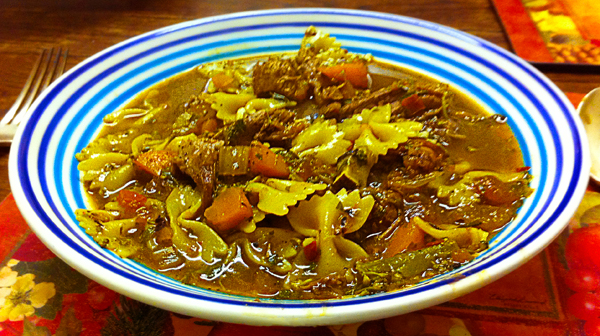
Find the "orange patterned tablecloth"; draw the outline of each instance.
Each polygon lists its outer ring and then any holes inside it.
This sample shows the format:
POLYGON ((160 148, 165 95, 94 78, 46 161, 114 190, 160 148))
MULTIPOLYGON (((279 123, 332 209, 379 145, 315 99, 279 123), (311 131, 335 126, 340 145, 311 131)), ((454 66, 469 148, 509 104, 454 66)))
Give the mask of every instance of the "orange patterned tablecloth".
MULTIPOLYGON (((549 336, 584 335, 582 329, 583 323, 567 313, 566 300, 572 293, 562 282, 567 269, 564 257, 564 244, 568 230, 540 254, 515 271, 488 286, 453 301, 414 313, 387 319, 349 325, 310 328, 274 327, 254 327, 215 322, 183 316, 128 299, 90 280, 68 266, 47 249, 30 230, 18 211, 13 198, 10 196, 0 204, 0 324, 0 335, 62 336, 85 335, 163 335, 167 336, 192 335, 257 335, 264 336, 279 335, 390 336, 549 336)), ((589 191, 581 206, 582 210, 600 204, 600 194, 589 191)), ((574 227, 579 225, 579 212, 570 223, 574 227)), ((583 95, 569 95, 575 104, 583 95)))
POLYGON ((594 65, 600 65, 600 1, 596 0, 492 0, 515 52, 519 56, 529 61, 544 63, 562 63, 594 65))
POLYGON ((566 313, 565 302, 571 293, 562 283, 566 267, 562 252, 566 233, 549 247, 522 267, 490 285, 453 301, 411 314, 361 324, 314 328, 253 327, 214 322, 175 314, 125 298, 76 272, 49 251, 29 229, 19 213, 13 198, 10 196, 0 204, 0 256, 2 263, 0 270, 0 335, 203 335, 282 335, 306 335, 373 336, 377 335, 468 336, 523 336, 580 335, 581 322, 566 313))

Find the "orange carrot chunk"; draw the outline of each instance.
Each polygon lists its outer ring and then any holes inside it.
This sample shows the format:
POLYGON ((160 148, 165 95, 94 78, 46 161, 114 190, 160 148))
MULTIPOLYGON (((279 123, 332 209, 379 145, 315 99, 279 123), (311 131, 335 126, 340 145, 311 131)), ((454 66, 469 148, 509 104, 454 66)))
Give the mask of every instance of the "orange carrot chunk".
POLYGON ((355 87, 364 89, 368 88, 368 72, 367 65, 361 62, 355 62, 349 63, 339 64, 327 67, 323 67, 319 68, 319 71, 326 76, 332 79, 343 82, 347 80, 355 87))
POLYGON ((126 212, 133 213, 138 209, 146 204, 147 198, 143 194, 130 190, 124 190, 119 191, 117 198, 117 202, 123 207, 124 207, 126 212))
POLYGON ((253 143, 250 148, 249 161, 249 165, 251 173, 258 174, 268 177, 283 178, 289 178, 289 171, 288 166, 282 156, 275 153, 265 146, 258 143, 253 143))
POLYGON ((161 175, 162 171, 169 170, 173 165, 174 154, 168 151, 164 150, 157 150, 155 151, 151 151, 140 154, 134 162, 139 168, 157 177, 161 175))
POLYGON ((317 244, 317 241, 312 241, 312 242, 302 248, 306 257, 309 261, 313 261, 317 259, 319 256, 319 252, 317 244))
POLYGON ((416 249, 423 247, 425 235, 423 231, 411 220, 407 225, 402 226, 398 227, 389 241, 388 247, 384 253, 384 257, 391 257, 397 254, 405 251, 409 249, 409 248, 416 249))
POLYGON ((242 188, 234 187, 230 187, 221 192, 214 200, 211 206, 206 209, 204 213, 205 219, 218 230, 223 231, 233 229, 243 221, 253 216, 253 212, 250 204, 242 188))
POLYGON ((202 123, 200 133, 209 132, 215 132, 218 128, 218 124, 216 119, 215 118, 211 118, 202 123))
POLYGON ((225 89, 229 88, 234 81, 234 78, 224 73, 220 72, 213 76, 211 79, 216 89, 225 89))
POLYGON ((408 109, 410 113, 415 113, 422 110, 426 108, 426 107, 421 99, 417 94, 413 94, 413 95, 403 99, 401 103, 402 106, 408 109))

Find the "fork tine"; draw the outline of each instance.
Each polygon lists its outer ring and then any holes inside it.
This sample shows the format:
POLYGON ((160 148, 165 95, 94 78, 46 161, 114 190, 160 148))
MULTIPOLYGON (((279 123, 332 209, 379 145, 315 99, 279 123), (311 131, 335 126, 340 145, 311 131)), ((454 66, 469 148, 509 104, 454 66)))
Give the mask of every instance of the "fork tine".
POLYGON ((60 76, 64 71, 68 54, 68 49, 65 49, 62 53, 62 48, 58 47, 53 61, 51 62, 52 55, 54 52, 54 48, 50 49, 46 56, 45 61, 42 65, 38 73, 34 88, 32 89, 26 101, 13 118, 12 123, 17 124, 21 122, 26 112, 34 100, 42 91, 48 87, 50 83, 60 76))
POLYGON ((42 85, 39 90, 40 93, 44 91, 49 85, 51 83, 63 74, 64 70, 66 66, 66 62, 68 55, 68 48, 65 48, 64 51, 59 47, 58 47, 55 55, 49 70, 48 71, 43 84, 42 85))
POLYGON ((51 61, 51 58, 54 48, 51 48, 47 53, 43 63, 42 62, 41 67, 39 70, 33 86, 27 96, 27 98, 11 122, 17 124, 21 122, 21 120, 32 103, 37 96, 44 78, 47 76, 47 69, 51 61))
POLYGON ((5 125, 9 123, 14 117, 17 111, 21 105, 31 86, 34 80, 46 50, 42 50, 41 54, 36 61, 28 78, 22 90, 14 103, 9 110, 5 115, 0 121, 0 125, 5 125))
POLYGON ((52 80, 53 81, 55 80, 63 74, 66 66, 66 63, 68 55, 68 48, 65 48, 63 53, 63 57, 60 60, 60 62, 52 80))
MULTIPOLYGON (((44 80, 38 91, 41 92, 46 89, 53 80, 53 76, 58 64, 59 58, 61 54, 61 49, 59 46, 53 60, 49 65, 50 66, 44 78, 44 80)), ((51 49, 50 55, 52 55, 52 53, 54 49, 51 49)))

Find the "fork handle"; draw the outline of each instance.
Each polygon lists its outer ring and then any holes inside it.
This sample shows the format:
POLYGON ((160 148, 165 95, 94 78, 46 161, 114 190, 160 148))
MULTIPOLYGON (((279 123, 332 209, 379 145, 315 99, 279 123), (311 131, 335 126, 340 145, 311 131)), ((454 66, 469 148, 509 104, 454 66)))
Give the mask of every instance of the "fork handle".
POLYGON ((11 124, 7 125, 0 126, 0 146, 10 146, 15 135, 17 129, 17 125, 11 124))

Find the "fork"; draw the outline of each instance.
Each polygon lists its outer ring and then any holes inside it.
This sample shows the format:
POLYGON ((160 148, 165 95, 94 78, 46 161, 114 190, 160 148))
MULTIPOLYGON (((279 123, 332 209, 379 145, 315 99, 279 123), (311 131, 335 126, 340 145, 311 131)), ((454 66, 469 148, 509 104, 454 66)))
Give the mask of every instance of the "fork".
POLYGON ((27 111, 36 97, 54 80, 60 76, 64 71, 68 54, 68 49, 61 50, 59 46, 58 48, 44 49, 40 54, 21 92, 12 106, 0 121, 0 146, 10 146, 14 137, 18 124, 22 121, 27 111))

